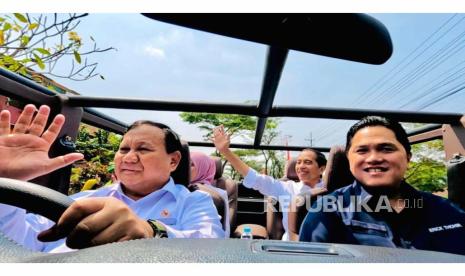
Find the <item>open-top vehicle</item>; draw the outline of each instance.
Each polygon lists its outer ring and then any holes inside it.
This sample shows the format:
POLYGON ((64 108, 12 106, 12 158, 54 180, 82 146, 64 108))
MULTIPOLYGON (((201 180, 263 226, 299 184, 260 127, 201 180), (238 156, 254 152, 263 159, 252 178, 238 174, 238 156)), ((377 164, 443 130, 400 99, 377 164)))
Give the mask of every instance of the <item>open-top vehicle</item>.
MULTIPOLYGON (((434 139, 443 139, 447 158, 450 162, 448 188, 450 199, 463 207, 465 202, 463 158, 459 154, 465 154, 465 119, 461 113, 448 113, 346 108, 326 108, 314 106, 289 106, 273 105, 289 51, 297 51, 370 64, 382 64, 388 60, 393 51, 393 43, 387 29, 382 23, 370 16, 359 14, 279 14, 265 15, 243 14, 198 14, 194 15, 146 14, 149 18, 182 26, 267 45, 268 49, 262 85, 258 104, 234 104, 218 102, 200 102, 168 101, 161 99, 147 99, 96 97, 55 93, 28 79, 0 68, 0 94, 25 103, 50 105, 53 115, 60 113, 66 115, 66 123, 51 150, 50 156, 57 156, 74 150, 74 142, 81 122, 113 132, 123 134, 128 125, 93 108, 197 112, 250 115, 258 118, 253 144, 231 144, 232 148, 298 151, 308 146, 262 145, 262 139, 268 118, 280 117, 319 118, 345 120, 355 120, 367 115, 380 115, 404 122, 428 123, 428 126, 409 132, 410 143, 418 143, 434 139)), ((286 242, 276 240, 202 239, 147 239, 108 244, 67 253, 53 254, 31 252, 0 234, 0 262, 253 262, 465 262, 465 256, 437 252, 341 244, 286 242)), ((0 202, 18 206, 56 221, 62 213, 72 202, 65 194, 68 190, 71 168, 67 167, 33 181, 48 188, 32 185, 23 185, 12 179, 0 179, 0 202)), ((244 190, 239 184, 236 225, 247 223, 266 225, 265 199, 259 194, 244 190)), ((178 183, 187 183, 189 163, 185 159, 177 171, 178 183)), ((187 141, 190 146, 213 147, 212 143, 197 141, 187 141)), ((312 146, 323 152, 329 152, 330 148, 326 146, 312 146)))

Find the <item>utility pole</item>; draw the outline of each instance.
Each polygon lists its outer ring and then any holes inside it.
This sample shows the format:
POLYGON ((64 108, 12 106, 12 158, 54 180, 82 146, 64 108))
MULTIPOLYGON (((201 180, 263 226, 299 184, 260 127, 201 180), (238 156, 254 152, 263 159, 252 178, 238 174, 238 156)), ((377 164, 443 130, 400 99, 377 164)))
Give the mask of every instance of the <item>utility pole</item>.
POLYGON ((305 141, 309 142, 309 146, 312 147, 313 145, 313 143, 312 132, 309 133, 309 138, 305 139, 305 141))
MULTIPOLYGON (((293 137, 290 135, 284 135, 285 143, 286 146, 288 146, 289 139, 293 137)), ((286 154, 286 158, 288 162, 291 158, 289 150, 287 150, 286 154)))

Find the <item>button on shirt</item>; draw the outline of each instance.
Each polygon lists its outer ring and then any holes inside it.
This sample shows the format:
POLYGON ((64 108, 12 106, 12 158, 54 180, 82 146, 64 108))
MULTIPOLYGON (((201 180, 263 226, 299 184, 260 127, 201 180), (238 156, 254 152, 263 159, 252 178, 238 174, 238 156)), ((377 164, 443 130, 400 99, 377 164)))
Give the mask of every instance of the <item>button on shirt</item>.
MULTIPOLYGON (((312 188, 301 182, 296 182, 291 180, 285 181, 277 180, 269 176, 260 174, 250 168, 242 183, 245 187, 257 190, 263 195, 275 197, 278 201, 283 211, 283 217, 282 221, 285 232, 281 240, 289 240, 288 231, 288 215, 289 207, 293 197, 300 195, 311 194, 312 188)), ((325 184, 321 181, 316 184, 314 188, 323 188, 325 184)))
MULTIPOLYGON (((200 192, 190 192, 185 186, 175 184, 171 178, 164 187, 136 201, 125 195, 119 183, 104 187, 97 190, 82 192, 69 196, 75 200, 92 197, 113 197, 125 202, 141 219, 154 219, 162 223, 166 227, 168 238, 224 238, 225 236, 217 211, 210 196, 200 192)), ((8 237, 30 249, 37 251, 50 252, 64 252, 73 250, 65 246, 65 239, 52 242, 40 242, 37 238, 38 233, 53 226, 53 222, 41 216, 28 213, 22 209, 0 203, 0 230, 8 237)))
POLYGON ((301 227, 299 237, 301 241, 340 243, 403 248, 429 250, 461 254, 465 254, 465 213, 446 199, 424 192, 418 191, 405 182, 401 183, 400 190, 403 199, 404 209, 398 213, 392 209, 386 196, 371 195, 358 181, 353 184, 338 190, 326 196, 321 197, 316 201, 307 215, 301 227))

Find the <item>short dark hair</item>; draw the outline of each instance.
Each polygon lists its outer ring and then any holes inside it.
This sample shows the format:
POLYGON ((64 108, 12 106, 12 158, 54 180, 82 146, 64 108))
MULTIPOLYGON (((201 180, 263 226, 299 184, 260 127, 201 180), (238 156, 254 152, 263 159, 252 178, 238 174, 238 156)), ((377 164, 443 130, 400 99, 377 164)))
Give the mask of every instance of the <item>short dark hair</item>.
POLYGON ((176 132, 174 132, 171 128, 164 124, 148 120, 138 120, 129 126, 126 132, 126 133, 130 131, 131 130, 143 125, 148 125, 156 127, 160 129, 164 132, 165 136, 165 148, 167 153, 172 153, 176 151, 180 151, 181 153, 182 147, 181 142, 179 137, 176 132))
POLYGON ((349 151, 353 137, 359 130, 366 127, 375 126, 381 126, 385 127, 389 129, 394 133, 396 138, 406 151, 408 155, 411 155, 411 147, 408 138, 408 136, 404 128, 396 121, 392 120, 388 118, 377 116, 366 116, 352 126, 349 130, 347 134, 346 145, 346 150, 345 148, 346 153, 349 151))
POLYGON ((327 162, 327 160, 324 154, 317 150, 310 148, 306 148, 301 151, 310 151, 315 153, 316 157, 316 161, 318 165, 318 167, 326 166, 327 162))

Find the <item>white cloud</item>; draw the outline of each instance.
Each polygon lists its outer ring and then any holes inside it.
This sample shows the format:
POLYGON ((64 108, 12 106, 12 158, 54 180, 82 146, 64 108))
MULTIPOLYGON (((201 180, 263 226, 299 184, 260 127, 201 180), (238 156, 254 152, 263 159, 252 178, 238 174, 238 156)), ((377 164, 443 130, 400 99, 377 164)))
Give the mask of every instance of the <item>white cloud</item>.
POLYGON ((146 53, 148 55, 157 59, 164 59, 165 57, 165 51, 162 49, 152 46, 146 46, 144 49, 144 53, 146 53))
POLYGON ((173 46, 181 44, 188 43, 192 42, 192 32, 190 31, 182 31, 177 29, 173 29, 161 34, 154 38, 155 45, 158 45, 166 47, 169 46, 173 46))
POLYGON ((187 45, 192 44, 192 34, 188 32, 182 32, 178 30, 172 30, 154 37, 147 45, 143 50, 145 54, 157 59, 163 59, 167 57, 164 49, 175 48, 179 45, 187 45))

